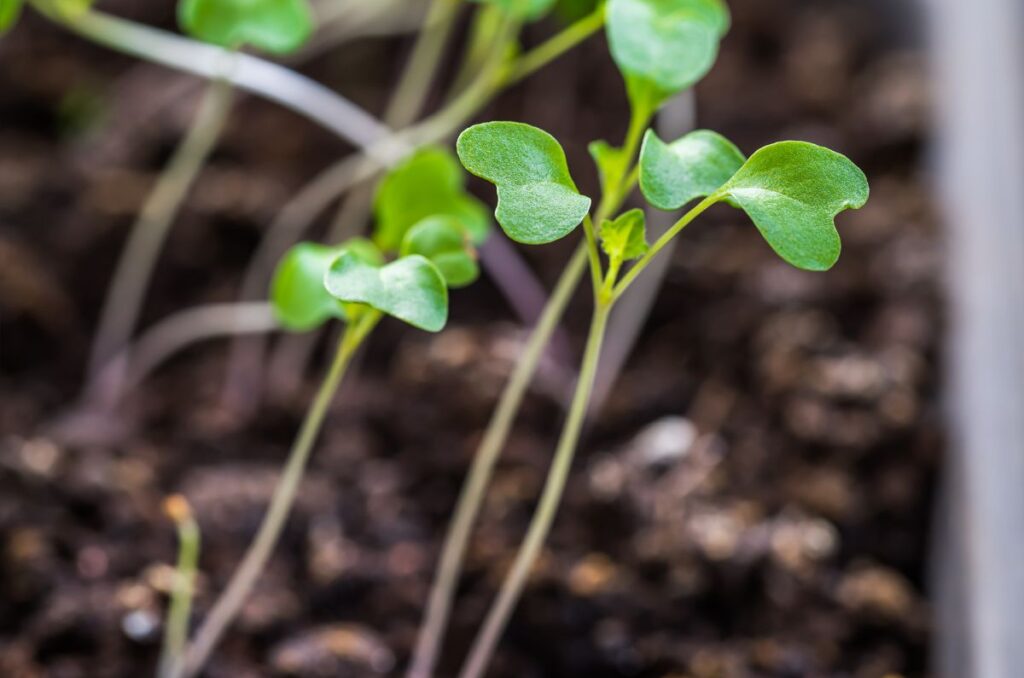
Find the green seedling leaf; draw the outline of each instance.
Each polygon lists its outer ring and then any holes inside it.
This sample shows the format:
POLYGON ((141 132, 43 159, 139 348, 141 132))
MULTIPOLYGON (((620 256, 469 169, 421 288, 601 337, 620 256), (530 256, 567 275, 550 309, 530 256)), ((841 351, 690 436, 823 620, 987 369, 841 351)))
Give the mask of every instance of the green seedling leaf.
POLYGON ((607 32, 611 53, 619 68, 626 77, 632 100, 644 89, 629 80, 648 82, 659 92, 662 100, 693 85, 708 72, 716 59, 720 40, 728 30, 730 19, 727 7, 722 0, 609 0, 607 14, 607 32))
POLYGON ((290 249, 279 263, 272 280, 270 298, 275 315, 285 328, 294 331, 309 331, 332 319, 348 320, 350 314, 343 304, 329 294, 324 286, 324 277, 332 262, 346 252, 370 264, 379 265, 383 263, 382 255, 371 242, 361 239, 354 239, 341 246, 330 246, 307 242, 297 244, 290 249))
POLYGON ((626 261, 638 258, 644 255, 649 247, 646 240, 645 219, 643 211, 639 209, 633 209, 624 213, 612 221, 605 220, 601 227, 600 235, 602 248, 611 261, 618 262, 626 261))
POLYGON ((20 0, 0 0, 0 37, 13 27, 20 15, 23 2, 20 0))
POLYGON ((841 242, 834 224, 835 215, 847 209, 859 209, 867 202, 870 187, 864 174, 849 158, 826 148, 805 142, 786 141, 769 145, 755 152, 717 194, 749 215, 769 245, 787 262, 799 268, 810 270, 827 270, 834 265, 840 254, 841 242))
POLYGON ((449 216, 457 221, 475 244, 480 244, 486 239, 491 223, 486 206, 465 191, 465 175, 457 160, 449 150, 438 147, 428 147, 413 154, 384 177, 377 190, 375 200, 376 226, 373 238, 384 251, 398 251, 408 230, 426 217, 441 215, 449 216))
POLYGON ((745 161, 745 157, 739 149, 722 135, 706 130, 696 130, 669 144, 665 144, 652 130, 648 130, 644 138, 639 159, 640 173, 639 180, 641 191, 651 205, 662 210, 675 210, 696 198, 713 194, 738 171, 745 161))
POLYGON ((443 276, 449 288, 465 287, 475 281, 480 274, 474 249, 466 232, 456 220, 449 216, 440 215, 427 218, 419 222, 408 231, 403 241, 400 252, 402 256, 417 254, 424 256, 436 266, 443 276))
POLYGON ((570 175, 563 149, 551 135, 533 126, 512 122, 491 122, 472 126, 461 133, 457 141, 458 156, 468 171, 496 185, 498 200, 495 217, 510 239, 526 244, 542 244, 558 240, 573 231, 589 212, 591 200, 579 193, 570 175))
POLYGON ((421 255, 408 255, 382 267, 370 264, 351 253, 344 253, 332 263, 324 279, 324 284, 329 293, 343 302, 364 304, 426 331, 437 332, 443 328, 447 320, 448 310, 447 287, 442 275, 435 265, 421 255))
POLYGON ((237 49, 247 45, 276 54, 285 54, 295 51, 307 41, 313 30, 313 17, 308 0, 181 0, 178 7, 179 22, 187 33, 201 40, 231 49, 237 49))
POLYGON ((548 13, 555 4, 555 0, 473 0, 482 4, 490 4, 498 7, 509 13, 512 16, 526 20, 535 20, 548 13))

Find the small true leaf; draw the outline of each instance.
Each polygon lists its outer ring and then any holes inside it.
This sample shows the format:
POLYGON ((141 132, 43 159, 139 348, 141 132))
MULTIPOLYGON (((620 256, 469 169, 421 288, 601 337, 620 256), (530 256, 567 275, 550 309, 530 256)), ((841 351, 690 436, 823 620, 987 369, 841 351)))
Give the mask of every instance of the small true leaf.
POLYGON ((426 218, 409 229, 403 241, 400 252, 402 256, 413 254, 420 254, 430 260, 439 270, 450 288, 464 287, 475 281, 479 275, 479 268, 473 247, 466 233, 456 220, 449 216, 439 215, 426 218))
POLYGON ((179 22, 186 32, 201 40, 231 49, 237 49, 247 45, 276 54, 283 54, 295 51, 307 41, 313 31, 313 19, 308 0, 181 0, 178 9, 179 22))
POLYGON ((811 270, 826 270, 834 265, 840 254, 841 242, 834 224, 835 215, 847 209, 858 209, 866 203, 869 193, 868 182, 863 172, 848 158, 829 149, 806 142, 787 141, 769 145, 755 152, 740 169, 717 193, 730 203, 747 212, 769 245, 785 260, 796 267, 811 270))
POLYGON ((12 28, 20 16, 23 0, 0 0, 0 35, 2 35, 12 28))
POLYGON ((555 5, 555 0, 474 0, 483 4, 490 4, 501 8, 513 16, 527 20, 534 20, 546 14, 555 5))
POLYGON ((691 86, 707 73, 716 59, 720 40, 728 30, 730 20, 727 7, 722 0, 610 0, 607 12, 607 31, 611 53, 619 68, 627 78, 639 79, 650 83, 666 97, 691 86))
POLYGON ((429 147, 418 151, 401 163, 385 176, 378 187, 375 199, 376 226, 373 238, 383 250, 398 251, 408 230, 424 218, 439 215, 450 216, 457 220, 475 243, 479 244, 486 239, 491 223, 486 206, 464 190, 465 174, 454 156, 445 148, 429 147))
POLYGON ((495 217, 510 239, 527 244, 543 244, 560 239, 575 229, 589 212, 591 200, 579 193, 570 175, 563 149, 554 137, 533 126, 512 122, 491 122, 472 126, 461 133, 457 142, 457 154, 468 171, 496 185, 498 200, 495 217))
POLYGON ((300 243, 292 247, 281 260, 276 269, 271 285, 270 299, 275 315, 285 328, 295 331, 308 331, 333 318, 346 320, 348 316, 343 304, 329 294, 324 286, 324 277, 332 262, 347 251, 363 261, 379 265, 383 261, 378 249, 366 240, 355 239, 341 246, 330 246, 308 242, 300 243))
POLYGON ((633 209, 624 213, 612 221, 605 220, 601 226, 600 235, 602 249, 612 261, 626 261, 641 257, 647 252, 649 246, 646 240, 645 219, 643 211, 639 209, 633 209))
POLYGON ((409 255, 381 267, 369 264, 350 253, 345 253, 333 262, 324 279, 327 291, 336 298, 344 302, 365 304, 419 328, 433 332, 440 331, 446 323, 448 311, 447 288, 443 277, 435 265, 421 255, 409 255))
POLYGON ((739 149, 723 136, 709 130, 696 130, 669 144, 665 144, 651 129, 647 131, 641 148, 639 164, 640 172, 639 180, 641 191, 651 205, 664 210, 674 210, 696 198, 711 195, 730 179, 745 162, 745 157, 739 149))

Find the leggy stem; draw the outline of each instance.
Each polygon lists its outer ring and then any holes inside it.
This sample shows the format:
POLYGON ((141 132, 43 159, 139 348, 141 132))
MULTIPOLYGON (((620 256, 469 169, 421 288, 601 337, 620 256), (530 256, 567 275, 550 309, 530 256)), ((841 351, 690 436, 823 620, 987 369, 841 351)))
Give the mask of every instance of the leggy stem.
POLYGON ((159 678, 168 678, 172 667, 180 658, 186 645, 200 545, 200 534, 198 526, 185 499, 178 494, 168 498, 165 507, 166 513, 176 522, 179 545, 179 550, 174 582, 166 620, 164 640, 157 674, 159 678))
POLYGON ((467 660, 459 674, 460 678, 478 678, 483 675, 497 643, 520 596, 553 522, 563 493, 577 446, 592 389, 611 305, 599 303, 595 309, 573 399, 541 498, 523 543, 481 630, 475 640, 467 660))
POLYGON ((308 411, 288 457, 281 477, 258 532, 226 588, 216 602, 188 648, 183 661, 176 664, 170 678, 191 678, 199 673, 214 647, 245 601, 263 570, 277 542, 291 509, 312 449, 330 405, 354 353, 379 320, 379 312, 367 310, 364 315, 345 330, 332 363, 308 411))
POLYGON ((430 593, 425 616, 406 678, 428 678, 433 674, 450 611, 456 585, 460 576, 466 546, 496 464, 527 389, 535 373, 541 357, 555 330, 582 275, 587 262, 586 246, 581 243, 565 268, 504 389, 475 456, 467 479, 462 490, 442 549, 438 572, 430 593))
MULTIPOLYGON (((108 291, 90 358, 88 381, 92 382, 109 359, 127 344, 135 327, 144 295, 163 243, 185 197, 220 135, 230 109, 232 88, 225 81, 217 80, 210 85, 186 135, 175 151, 169 163, 148 196, 121 255, 108 291)), ((119 390, 119 385, 113 384, 114 391, 119 390)))

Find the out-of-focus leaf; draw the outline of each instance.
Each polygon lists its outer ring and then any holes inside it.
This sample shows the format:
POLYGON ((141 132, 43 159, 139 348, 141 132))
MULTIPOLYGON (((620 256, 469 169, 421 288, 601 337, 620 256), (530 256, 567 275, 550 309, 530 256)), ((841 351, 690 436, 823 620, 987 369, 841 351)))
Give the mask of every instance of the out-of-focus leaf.
POLYGON ((449 288, 465 287, 475 281, 480 274, 474 249, 465 231, 455 219, 449 216, 440 215, 426 218, 415 225, 407 232, 401 248, 401 255, 420 254, 433 262, 444 277, 449 288))
POLYGON ((604 222, 601 227, 600 234, 602 248, 611 261, 621 262, 638 258, 644 255, 649 247, 646 240, 645 219, 643 211, 639 209, 632 209, 622 214, 614 220, 604 222))
POLYGON ((247 45, 276 54, 285 54, 295 51, 309 39, 313 30, 313 16, 307 0, 181 0, 178 7, 179 22, 185 31, 198 39, 231 49, 237 49, 247 45))

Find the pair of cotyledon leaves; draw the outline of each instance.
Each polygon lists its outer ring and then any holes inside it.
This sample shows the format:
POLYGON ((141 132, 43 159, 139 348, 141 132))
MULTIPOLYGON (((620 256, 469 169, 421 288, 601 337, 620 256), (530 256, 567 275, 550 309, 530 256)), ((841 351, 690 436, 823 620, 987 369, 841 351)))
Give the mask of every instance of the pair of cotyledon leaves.
POLYGON ((380 252, 368 241, 356 240, 336 247, 312 243, 301 243, 293 247, 278 265, 271 287, 271 302, 276 316, 284 328, 295 331, 308 331, 333 318, 347 321, 355 318, 367 306, 428 331, 437 332, 445 326, 448 311, 447 286, 438 267, 420 254, 406 255, 386 265, 380 252))
MULTIPOLYGON (((838 212, 863 206, 869 194, 865 174, 843 155, 808 142, 788 141, 765 146, 747 159, 735 146, 719 134, 701 129, 667 145, 648 130, 639 157, 641 191, 653 206, 671 211, 698 197, 709 197, 746 211, 768 244, 788 263, 806 270, 827 270, 837 261, 841 243, 833 221, 838 212)), ((564 152, 554 137, 535 127, 515 122, 493 122, 476 125, 462 132, 457 142, 457 154, 469 172, 496 184, 498 196, 496 218, 510 239, 536 245, 560 239, 576 228, 589 212, 591 200, 578 192, 569 173, 564 152)), ((605 236, 603 246, 610 257, 633 258, 644 253, 641 215, 628 212, 614 222, 606 222, 601 229, 611 228, 613 244, 605 236)))
POLYGON ((373 240, 355 239, 336 247, 304 242, 291 249, 279 264, 271 288, 271 300, 277 317, 286 328, 297 331, 310 330, 331 319, 351 320, 366 305, 420 328, 435 332, 443 327, 447 317, 447 289, 466 286, 480 276, 474 246, 486 239, 491 222, 484 205, 464 191, 464 172, 448 150, 430 147, 417 151, 382 179, 374 199, 376 222, 373 240), (400 258, 386 265, 383 252, 396 253, 400 258))

